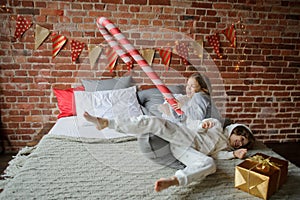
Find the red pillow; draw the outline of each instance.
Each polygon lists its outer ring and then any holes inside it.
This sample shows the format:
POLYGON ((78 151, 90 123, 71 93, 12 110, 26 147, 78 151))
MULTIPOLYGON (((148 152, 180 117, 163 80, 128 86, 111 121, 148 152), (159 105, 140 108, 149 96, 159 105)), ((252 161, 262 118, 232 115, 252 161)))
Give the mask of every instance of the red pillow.
POLYGON ((75 104, 74 91, 84 91, 84 87, 82 86, 80 86, 76 88, 69 88, 64 90, 58 89, 53 89, 54 92, 58 102, 58 106, 60 113, 58 116, 58 119, 63 117, 74 116, 76 115, 76 108, 75 104))

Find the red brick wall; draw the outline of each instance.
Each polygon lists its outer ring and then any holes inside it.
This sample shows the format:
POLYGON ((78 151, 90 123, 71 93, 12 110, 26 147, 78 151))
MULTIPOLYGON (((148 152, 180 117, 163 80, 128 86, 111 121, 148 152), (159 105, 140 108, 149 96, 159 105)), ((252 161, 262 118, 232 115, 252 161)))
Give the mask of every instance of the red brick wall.
MULTIPOLYGON (((95 66, 90 66, 88 56, 88 47, 84 49, 77 63, 72 63, 70 43, 72 39, 78 40, 87 44, 103 44, 103 39, 96 26, 96 19, 101 16, 105 16, 115 23, 129 38, 137 48, 151 48, 173 43, 185 37, 192 41, 204 38, 204 62, 207 66, 202 67, 198 57, 191 56, 192 63, 211 78, 215 92, 214 98, 222 109, 223 114, 237 122, 247 123, 254 131, 257 138, 263 142, 278 141, 276 142, 299 141, 300 135, 300 75, 299 71, 300 63, 300 3, 294 0, 242 0, 232 1, 216 0, 212 1, 152 0, 106 0, 92 1, 88 0, 72 1, 12 0, 5 1, 0 0, 0 18, 3 25, 0 32, 1 93, 1 118, 2 126, 1 135, 7 136, 11 144, 7 149, 14 151, 24 146, 34 138, 39 132, 48 130, 55 121, 58 114, 57 104, 52 89, 73 87, 79 85, 82 78, 100 78, 117 75, 105 69, 105 59, 95 66), (68 38, 68 43, 55 59, 52 59, 52 44, 50 36, 36 51, 34 47, 34 29, 36 23, 54 32, 62 34, 68 38), (237 48, 232 48, 224 35, 220 35, 222 58, 218 58, 208 43, 206 37, 229 27, 232 23, 236 25, 237 37, 237 48), (16 42, 13 38, 17 13, 33 21, 33 26, 16 42), (164 34, 161 30, 168 31, 164 34), (206 50, 211 57, 207 56, 206 50)), ((153 67, 167 84, 184 83, 184 78, 179 78, 187 70, 177 55, 173 55, 170 71, 166 71, 156 52, 153 67)), ((136 64, 131 71, 119 70, 119 74, 129 74, 133 76, 136 83, 143 85, 151 83, 136 64)))

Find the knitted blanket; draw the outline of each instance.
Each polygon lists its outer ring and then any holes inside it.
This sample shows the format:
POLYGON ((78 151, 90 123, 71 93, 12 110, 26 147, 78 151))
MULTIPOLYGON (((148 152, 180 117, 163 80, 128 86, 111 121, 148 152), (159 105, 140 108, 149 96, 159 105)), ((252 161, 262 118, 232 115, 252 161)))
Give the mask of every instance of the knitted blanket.
MULTIPOLYGON (((241 162, 241 160, 222 160, 216 161, 218 168, 216 173, 209 176, 200 182, 196 182, 187 186, 171 187, 163 191, 158 193, 154 191, 154 184, 156 180, 162 177, 171 177, 175 172, 175 170, 154 163, 147 159, 140 153, 137 141, 130 138, 125 138, 108 140, 76 138, 61 136, 55 136, 50 134, 45 136, 36 147, 23 149, 11 162, 6 171, 5 178, 2 182, 3 191, 0 195, 0 199, 27 199, 111 199, 147 199, 151 200, 156 199, 209 199, 213 200, 218 199, 237 199, 252 200, 257 198, 247 193, 234 188, 234 174, 235 166, 241 162)), ((270 199, 299 199, 300 195, 300 169, 291 163, 289 163, 289 172, 287 181, 270 199)), ((282 158, 277 154, 265 147, 261 146, 250 152, 252 154, 259 152, 272 156, 282 158)))

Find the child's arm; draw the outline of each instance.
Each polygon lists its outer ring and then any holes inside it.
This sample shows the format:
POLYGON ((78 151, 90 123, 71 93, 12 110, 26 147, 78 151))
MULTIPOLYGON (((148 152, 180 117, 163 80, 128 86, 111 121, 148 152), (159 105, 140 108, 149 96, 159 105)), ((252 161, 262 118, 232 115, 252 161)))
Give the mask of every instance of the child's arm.
POLYGON ((181 109, 184 113, 185 117, 190 118, 194 120, 202 120, 206 118, 211 116, 210 109, 208 109, 211 105, 211 101, 209 97, 200 92, 199 93, 195 93, 191 99, 189 104, 183 104, 181 108, 181 109))
POLYGON ((237 158, 242 159, 246 156, 247 152, 247 149, 243 148, 239 149, 238 149, 234 151, 233 152, 234 156, 237 158))
POLYGON ((221 151, 214 154, 211 156, 215 159, 230 159, 237 158, 241 159, 245 158, 247 153, 247 149, 245 149, 241 148, 243 149, 238 149, 234 151, 221 151))

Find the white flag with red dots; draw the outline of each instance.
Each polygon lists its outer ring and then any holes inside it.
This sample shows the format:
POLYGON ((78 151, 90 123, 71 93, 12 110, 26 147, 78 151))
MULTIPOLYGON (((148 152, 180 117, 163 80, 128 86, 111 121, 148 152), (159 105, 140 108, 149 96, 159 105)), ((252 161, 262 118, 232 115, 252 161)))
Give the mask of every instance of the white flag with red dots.
POLYGON ((17 18, 16 26, 15 35, 14 34, 15 39, 18 39, 19 38, 31 27, 32 23, 31 21, 22 16, 18 15, 17 18))
POLYGON ((84 48, 85 47, 85 43, 79 41, 73 40, 71 42, 71 49, 72 61, 75 62, 79 57, 79 56, 84 48))

